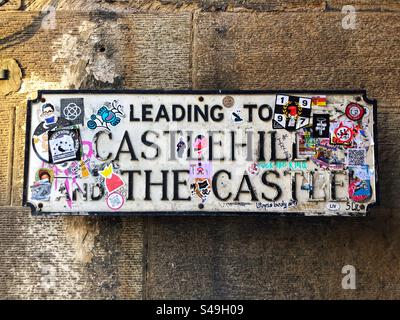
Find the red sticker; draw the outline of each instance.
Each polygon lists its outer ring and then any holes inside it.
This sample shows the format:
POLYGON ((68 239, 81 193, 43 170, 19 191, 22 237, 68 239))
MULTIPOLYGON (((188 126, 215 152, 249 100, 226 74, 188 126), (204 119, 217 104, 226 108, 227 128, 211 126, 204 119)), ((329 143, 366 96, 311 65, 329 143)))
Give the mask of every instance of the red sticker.
POLYGON ((350 146, 352 143, 354 136, 354 127, 352 127, 350 122, 348 121, 346 122, 334 123, 333 122, 331 128, 330 126, 331 135, 330 133, 331 140, 331 144, 345 145, 350 146))
POLYGON ((356 121, 360 120, 364 116, 365 112, 364 108, 360 105, 356 103, 352 102, 347 105, 345 112, 346 116, 351 120, 356 121))

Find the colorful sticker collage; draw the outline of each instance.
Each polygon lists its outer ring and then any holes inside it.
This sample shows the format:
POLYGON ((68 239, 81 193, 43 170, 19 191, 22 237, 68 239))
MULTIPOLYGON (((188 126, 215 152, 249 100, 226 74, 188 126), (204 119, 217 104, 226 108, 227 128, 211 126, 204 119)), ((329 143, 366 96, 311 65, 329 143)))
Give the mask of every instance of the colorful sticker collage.
MULTIPOLYGON (((298 130, 297 138, 298 152, 299 156, 307 158, 314 162, 318 167, 324 170, 342 170, 347 169, 349 172, 348 198, 355 202, 362 202, 371 198, 372 194, 370 179, 373 174, 370 170, 366 162, 368 149, 373 146, 373 141, 368 129, 371 124, 368 117, 369 109, 360 102, 352 101, 347 101, 341 104, 331 104, 325 95, 311 98, 311 104, 312 112, 309 125, 298 130)), ((297 101, 293 97, 289 96, 287 101, 297 101)), ((299 106, 295 102, 294 107, 299 106)), ((292 114, 296 117, 296 111, 292 114)))
POLYGON ((43 201, 50 201, 52 196, 56 201, 64 198, 67 207, 71 208, 78 192, 87 198, 89 193, 94 197, 101 198, 105 196, 107 206, 112 210, 118 210, 124 205, 127 195, 127 189, 123 180, 120 175, 120 171, 118 163, 114 161, 108 162, 102 162, 95 158, 91 141, 82 140, 80 132, 85 125, 91 130, 98 129, 108 130, 118 125, 124 115, 123 107, 115 100, 110 103, 107 102, 99 108, 96 113, 91 115, 89 119, 85 124, 84 98, 75 98, 71 99, 61 99, 59 107, 49 103, 43 103, 40 108, 39 117, 41 121, 34 130, 32 140, 33 153, 41 160, 41 167, 37 169, 34 182, 30 187, 32 200, 43 201), (95 190, 84 190, 78 180, 94 176, 96 183, 91 186, 92 189, 97 188, 97 196, 95 190))

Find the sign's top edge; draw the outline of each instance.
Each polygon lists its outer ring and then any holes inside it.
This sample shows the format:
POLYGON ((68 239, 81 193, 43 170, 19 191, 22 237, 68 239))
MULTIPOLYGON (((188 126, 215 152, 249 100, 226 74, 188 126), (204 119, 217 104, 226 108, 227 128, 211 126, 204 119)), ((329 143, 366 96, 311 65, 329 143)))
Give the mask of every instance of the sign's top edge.
POLYGON ((38 94, 57 94, 90 93, 119 93, 132 94, 136 93, 147 94, 263 94, 286 93, 301 93, 314 94, 318 93, 331 94, 365 94, 368 92, 364 89, 348 89, 338 90, 334 89, 330 90, 318 89, 306 89, 302 90, 296 89, 293 90, 289 89, 276 90, 258 89, 251 90, 229 89, 173 89, 169 90, 159 89, 60 89, 54 90, 38 90, 38 94))
POLYGON ((295 94, 323 94, 327 95, 342 94, 357 94, 362 95, 364 101, 377 107, 377 103, 376 99, 372 99, 367 96, 367 90, 363 89, 303 89, 305 90, 296 89, 292 90, 288 89, 279 90, 271 89, 272 90, 264 89, 256 89, 252 90, 248 89, 243 90, 239 89, 55 89, 57 90, 49 89, 44 90, 38 90, 36 98, 27 100, 31 103, 39 102, 43 94, 189 94, 233 94, 237 95, 256 94, 279 94, 277 93, 288 94, 290 93, 295 94))

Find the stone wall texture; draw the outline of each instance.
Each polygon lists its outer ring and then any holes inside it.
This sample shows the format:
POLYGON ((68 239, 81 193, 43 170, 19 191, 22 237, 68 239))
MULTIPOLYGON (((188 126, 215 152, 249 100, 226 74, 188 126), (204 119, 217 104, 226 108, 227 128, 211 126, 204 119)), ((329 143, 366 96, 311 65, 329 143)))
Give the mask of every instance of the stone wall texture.
POLYGON ((400 204, 397 193, 400 189, 400 101, 400 3, 396 0, 124 0, 117 1, 80 0, 0 0, 0 68, 11 70, 9 80, 0 80, 0 162, 3 172, 0 178, 0 299, 140 299, 173 298, 336 299, 400 299, 400 204), (146 217, 142 218, 114 217, 32 217, 28 209, 21 207, 24 156, 26 100, 35 97, 38 89, 70 89, 126 88, 141 89, 366 89, 370 98, 378 99, 380 206, 374 208, 369 218, 302 218, 146 217), (357 290, 342 290, 342 267, 348 264, 355 266, 357 273, 357 290), (355 29, 343 29, 343 5, 353 5, 356 9, 355 29))

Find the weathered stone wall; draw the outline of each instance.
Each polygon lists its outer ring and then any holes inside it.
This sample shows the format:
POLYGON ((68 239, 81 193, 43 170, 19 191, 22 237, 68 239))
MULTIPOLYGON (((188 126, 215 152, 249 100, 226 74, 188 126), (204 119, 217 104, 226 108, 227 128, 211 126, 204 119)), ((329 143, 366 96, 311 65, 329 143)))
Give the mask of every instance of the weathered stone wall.
POLYGON ((397 193, 400 187, 399 101, 400 77, 400 4, 395 0, 192 0, 85 1, 81 0, 11 0, 0 3, 0 68, 10 69, 10 80, 0 80, 0 140, 3 148, 0 158, 3 173, 0 177, 0 298, 131 298, 329 298, 400 298, 400 209, 397 193), (221 89, 367 89, 370 97, 378 99, 378 110, 381 206, 374 209, 371 217, 363 219, 266 218, 222 218, 193 217, 147 218, 31 217, 30 212, 20 206, 22 192, 26 99, 35 96, 37 90, 62 88, 221 89), (343 290, 341 268, 347 264, 355 265, 357 272, 357 290, 343 290), (342 29, 342 5, 354 5, 357 10, 355 29, 342 29))

